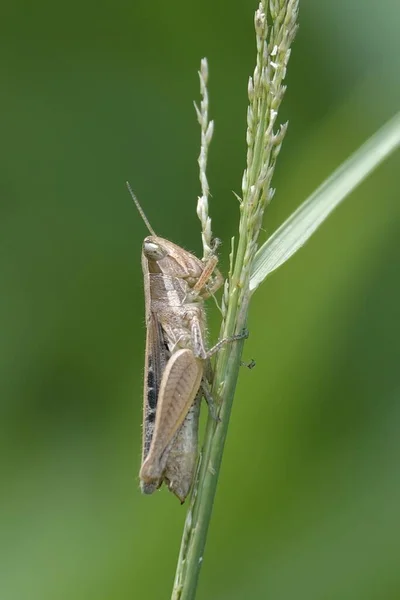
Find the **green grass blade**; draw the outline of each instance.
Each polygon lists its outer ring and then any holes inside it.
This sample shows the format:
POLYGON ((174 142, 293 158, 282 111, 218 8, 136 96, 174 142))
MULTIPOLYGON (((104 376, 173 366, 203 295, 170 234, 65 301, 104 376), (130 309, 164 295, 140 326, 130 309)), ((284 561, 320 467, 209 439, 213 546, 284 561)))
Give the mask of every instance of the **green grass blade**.
POLYGON ((400 111, 366 142, 327 179, 271 236, 260 248, 255 255, 250 282, 250 288, 253 292, 267 276, 284 263, 307 242, 310 237, 336 207, 386 158, 400 145, 400 111))

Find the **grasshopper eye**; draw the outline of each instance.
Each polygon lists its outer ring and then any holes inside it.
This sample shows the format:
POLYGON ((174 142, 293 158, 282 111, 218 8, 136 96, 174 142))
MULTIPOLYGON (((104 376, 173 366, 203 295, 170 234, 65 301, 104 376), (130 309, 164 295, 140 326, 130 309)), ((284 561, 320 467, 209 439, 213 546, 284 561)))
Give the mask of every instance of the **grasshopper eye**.
POLYGON ((145 238, 143 245, 143 250, 144 254, 147 258, 151 260, 158 261, 165 257, 167 253, 163 247, 152 239, 150 238, 145 238))

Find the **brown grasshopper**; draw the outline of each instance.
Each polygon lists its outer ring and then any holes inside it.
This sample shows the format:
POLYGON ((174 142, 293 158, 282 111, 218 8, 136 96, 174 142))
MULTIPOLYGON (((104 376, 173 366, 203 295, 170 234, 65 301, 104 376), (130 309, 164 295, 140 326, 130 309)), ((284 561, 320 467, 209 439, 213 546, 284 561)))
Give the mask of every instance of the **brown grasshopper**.
MULTIPOLYGON (((146 325, 147 329, 145 367, 142 463, 139 475, 142 493, 151 494, 165 482, 170 490, 183 502, 189 493, 196 465, 199 416, 201 397, 205 396, 208 402, 212 401, 208 393, 211 368, 209 359, 227 340, 220 340, 211 350, 206 349, 206 325, 204 300, 212 295, 223 284, 223 277, 216 268, 217 258, 213 255, 205 262, 173 243, 155 234, 128 183, 129 191, 151 235, 144 239, 142 253, 142 266, 144 278, 146 325)), ((232 339, 241 339, 242 334, 232 339)))

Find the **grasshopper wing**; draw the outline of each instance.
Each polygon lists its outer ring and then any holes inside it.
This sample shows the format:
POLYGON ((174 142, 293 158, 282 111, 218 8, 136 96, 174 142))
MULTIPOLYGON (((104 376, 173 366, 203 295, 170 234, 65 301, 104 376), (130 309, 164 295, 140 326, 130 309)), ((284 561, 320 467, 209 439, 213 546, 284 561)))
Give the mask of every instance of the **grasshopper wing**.
MULTIPOLYGON (((142 447, 142 464, 149 452, 155 426, 158 398, 159 398, 162 376, 164 370, 170 356, 170 352, 164 339, 164 333, 160 324, 155 316, 151 312, 148 317, 146 343, 146 356, 144 389, 142 447)), ((141 489, 144 494, 152 494, 162 482, 145 483, 141 480, 141 489)))

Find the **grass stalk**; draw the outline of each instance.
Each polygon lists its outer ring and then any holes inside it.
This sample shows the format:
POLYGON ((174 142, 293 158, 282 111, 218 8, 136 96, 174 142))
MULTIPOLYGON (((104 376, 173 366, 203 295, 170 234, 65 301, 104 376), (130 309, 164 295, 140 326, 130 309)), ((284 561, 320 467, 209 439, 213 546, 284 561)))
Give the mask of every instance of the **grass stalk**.
MULTIPOLYGON (((247 115, 247 165, 242 178, 242 197, 240 201, 240 215, 238 244, 236 254, 232 249, 230 274, 225 284, 222 306, 223 314, 221 337, 231 337, 240 333, 246 326, 251 294, 249 284, 252 263, 256 252, 264 212, 273 195, 271 180, 287 126, 275 127, 278 112, 285 90, 283 83, 290 54, 290 47, 297 29, 298 0, 263 0, 255 14, 255 26, 257 49, 257 60, 253 76, 249 80, 248 89, 249 103, 247 115)), ((233 400, 241 362, 243 340, 222 347, 217 356, 212 392, 213 397, 219 408, 219 422, 209 416, 198 470, 195 480, 185 523, 172 596, 172 600, 194 600, 196 592, 218 479, 233 400)), ((202 131, 202 148, 199 160, 202 191, 198 212, 202 221, 203 243, 205 230, 211 230, 208 214, 208 186, 205 174, 208 147, 211 135, 207 137, 208 117, 208 95, 206 90, 208 71, 203 60, 200 72, 201 89, 203 101, 197 112, 202 131), (206 97, 207 111, 203 109, 206 97), (207 144, 205 153, 203 144, 207 144)), ((210 243, 208 238, 204 248, 205 256, 209 251, 210 243)))

